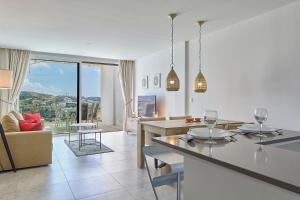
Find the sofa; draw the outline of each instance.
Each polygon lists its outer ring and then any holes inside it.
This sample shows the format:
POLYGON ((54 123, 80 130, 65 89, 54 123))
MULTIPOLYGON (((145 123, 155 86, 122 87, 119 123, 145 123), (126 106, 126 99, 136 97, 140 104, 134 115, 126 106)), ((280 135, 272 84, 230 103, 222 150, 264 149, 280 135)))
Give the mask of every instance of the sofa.
MULTIPOLYGON (((5 133, 7 140, 15 165, 17 169, 32 167, 47 165, 52 163, 52 132, 50 131, 40 130, 42 131, 20 131, 10 132, 6 131, 5 133)), ((4 171, 11 170, 12 168, 9 161, 2 139, 0 137, 0 171, 4 171)), ((3 128, 7 130, 4 123, 2 123, 3 128)), ((3 122, 3 117, 0 121, 3 122)))

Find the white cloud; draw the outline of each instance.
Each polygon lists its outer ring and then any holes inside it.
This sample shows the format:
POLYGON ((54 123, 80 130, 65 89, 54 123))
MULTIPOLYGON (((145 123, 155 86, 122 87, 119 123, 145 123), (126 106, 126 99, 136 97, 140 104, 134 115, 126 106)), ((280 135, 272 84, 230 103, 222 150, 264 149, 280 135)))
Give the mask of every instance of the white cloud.
POLYGON ((30 68, 33 69, 39 69, 43 68, 50 69, 51 67, 48 63, 42 62, 38 63, 31 63, 30 68))
POLYGON ((59 74, 62 75, 64 74, 64 70, 60 68, 57 70, 59 70, 59 74))
POLYGON ((43 84, 36 82, 30 82, 31 81, 26 78, 22 90, 25 91, 36 92, 45 94, 58 95, 63 95, 64 93, 64 91, 60 89, 55 87, 52 85, 48 86, 44 86, 43 84))

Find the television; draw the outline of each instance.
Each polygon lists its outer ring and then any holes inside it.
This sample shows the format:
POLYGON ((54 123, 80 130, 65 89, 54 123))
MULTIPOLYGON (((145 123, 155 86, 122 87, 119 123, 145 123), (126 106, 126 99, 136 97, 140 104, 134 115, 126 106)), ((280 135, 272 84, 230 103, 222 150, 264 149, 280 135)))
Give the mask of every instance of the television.
POLYGON ((153 117, 155 115, 156 111, 156 96, 154 95, 150 95, 146 96, 138 96, 138 117, 153 117))

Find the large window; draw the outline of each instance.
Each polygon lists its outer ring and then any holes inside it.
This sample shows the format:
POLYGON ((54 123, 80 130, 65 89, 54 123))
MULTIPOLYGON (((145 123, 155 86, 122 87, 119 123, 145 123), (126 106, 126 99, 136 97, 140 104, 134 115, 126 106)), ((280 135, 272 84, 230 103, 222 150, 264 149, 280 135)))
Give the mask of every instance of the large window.
POLYGON ((50 62, 38 61, 30 64, 29 71, 20 95, 20 111, 24 113, 34 113, 39 112, 45 121, 45 126, 57 133, 64 132, 70 123, 76 122, 77 116, 78 89, 77 88, 78 83, 77 76, 78 71, 77 68, 77 63, 50 62))

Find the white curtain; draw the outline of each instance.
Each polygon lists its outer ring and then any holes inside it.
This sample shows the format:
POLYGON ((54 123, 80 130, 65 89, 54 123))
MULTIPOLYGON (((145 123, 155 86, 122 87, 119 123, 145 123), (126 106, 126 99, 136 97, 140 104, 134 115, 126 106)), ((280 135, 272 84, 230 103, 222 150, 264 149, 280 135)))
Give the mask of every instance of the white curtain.
POLYGON ((13 84, 12 89, 6 90, 0 90, 0 117, 1 117, 12 110, 17 109, 16 107, 17 99, 19 95, 25 79, 26 77, 29 64, 30 60, 30 51, 24 50, 8 49, 0 48, 0 69, 8 69, 13 71, 13 84), (5 102, 10 102, 8 103, 5 102))
POLYGON ((127 121, 128 117, 132 116, 133 108, 134 110, 135 94, 135 62, 133 61, 126 60, 122 60, 120 61, 119 70, 119 77, 121 85, 121 89, 123 98, 124 105, 123 122, 123 130, 127 132, 127 121))

